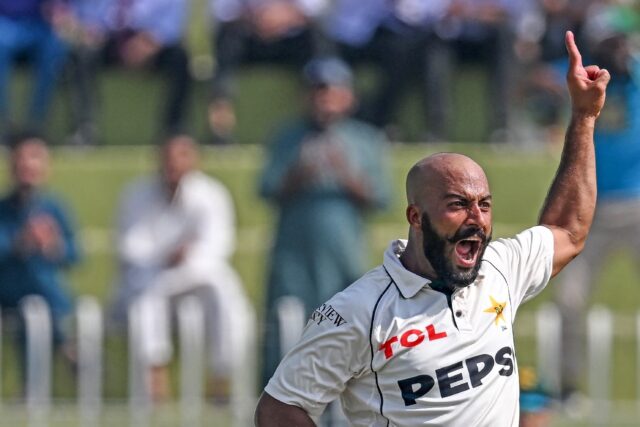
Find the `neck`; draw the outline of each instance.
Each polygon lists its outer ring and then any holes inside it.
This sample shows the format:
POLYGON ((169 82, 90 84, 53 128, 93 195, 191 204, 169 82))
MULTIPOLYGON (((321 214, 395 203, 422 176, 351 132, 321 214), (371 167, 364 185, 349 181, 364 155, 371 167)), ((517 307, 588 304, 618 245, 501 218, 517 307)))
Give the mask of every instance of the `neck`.
POLYGON ((420 276, 433 281, 437 279, 437 274, 429 262, 424 255, 421 249, 416 245, 414 240, 410 239, 409 240, 406 247, 400 257, 400 261, 406 269, 420 276))
POLYGON ((430 285, 431 288, 435 290, 443 293, 449 297, 453 294, 452 293, 456 290, 456 287, 443 281, 437 279, 433 281, 432 281, 430 285))
POLYGON ((429 286, 433 289, 449 296, 455 291, 455 287, 438 278, 437 274, 427 258, 425 257, 424 252, 420 246, 414 243, 415 240, 410 239, 405 250, 400 257, 400 261, 406 269, 414 273, 431 281, 429 286))
POLYGON ((172 201, 174 198, 176 194, 178 189, 178 185, 176 184, 169 184, 167 183, 164 188, 165 188, 165 194, 167 198, 167 200, 172 201))
POLYGON ((24 203, 34 196, 33 195, 35 192, 35 188, 31 186, 18 186, 14 188, 13 194, 15 198, 20 204, 24 203))

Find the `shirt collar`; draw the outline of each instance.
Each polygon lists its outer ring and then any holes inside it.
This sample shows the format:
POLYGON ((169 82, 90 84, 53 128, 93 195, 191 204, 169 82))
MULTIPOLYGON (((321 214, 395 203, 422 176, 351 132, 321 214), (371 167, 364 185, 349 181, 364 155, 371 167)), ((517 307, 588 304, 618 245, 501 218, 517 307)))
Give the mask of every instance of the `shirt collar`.
POLYGON ((411 298, 417 294, 423 287, 429 287, 431 280, 418 275, 406 269, 400 260, 400 256, 405 250, 407 242, 406 240, 399 239, 391 242, 384 254, 383 266, 392 279, 395 283, 404 298, 411 298))

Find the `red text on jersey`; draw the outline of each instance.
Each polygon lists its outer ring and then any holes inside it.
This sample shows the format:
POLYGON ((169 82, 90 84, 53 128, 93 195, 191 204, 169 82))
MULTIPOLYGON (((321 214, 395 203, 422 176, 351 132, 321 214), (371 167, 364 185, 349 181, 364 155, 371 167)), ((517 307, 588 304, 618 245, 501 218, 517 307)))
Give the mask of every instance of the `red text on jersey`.
POLYGON ((436 332, 434 324, 431 324, 425 327, 427 334, 425 334, 421 329, 410 329, 401 334, 392 337, 379 346, 379 351, 384 351, 385 358, 388 359, 394 355, 393 345, 397 343, 401 346, 407 348, 414 347, 424 342, 427 337, 429 342, 447 337, 446 331, 436 332))

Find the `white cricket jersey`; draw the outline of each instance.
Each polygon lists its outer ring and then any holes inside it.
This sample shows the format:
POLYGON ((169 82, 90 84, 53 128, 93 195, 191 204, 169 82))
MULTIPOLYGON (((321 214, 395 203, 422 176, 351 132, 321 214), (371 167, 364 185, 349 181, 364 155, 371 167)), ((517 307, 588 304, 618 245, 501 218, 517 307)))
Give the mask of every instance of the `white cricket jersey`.
POLYGON ((474 283, 453 293, 450 306, 445 295, 429 287, 430 281, 405 269, 399 259, 406 241, 394 241, 385 253, 383 265, 371 270, 349 287, 315 310, 305 328, 302 339, 285 357, 265 389, 268 394, 283 402, 303 408, 316 422, 328 403, 340 397, 346 415, 353 426, 415 426, 419 425, 464 426, 518 426, 519 410, 519 386, 514 349, 513 321, 519 304, 540 292, 552 276, 553 236, 548 227, 536 226, 508 239, 500 239, 490 243, 484 255, 478 277, 474 283))

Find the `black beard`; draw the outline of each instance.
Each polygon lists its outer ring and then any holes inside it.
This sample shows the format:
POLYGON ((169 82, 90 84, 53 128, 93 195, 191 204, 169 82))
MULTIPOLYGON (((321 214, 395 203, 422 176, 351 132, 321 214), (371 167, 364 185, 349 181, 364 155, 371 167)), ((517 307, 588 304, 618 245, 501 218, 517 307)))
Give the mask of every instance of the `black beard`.
MULTIPOLYGON (((422 218, 423 250, 425 256, 430 263, 437 275, 437 280, 445 290, 452 292, 456 289, 468 286, 476 280, 481 265, 481 261, 487 246, 491 240, 491 235, 487 236, 480 228, 473 226, 466 228, 459 228, 451 238, 441 237, 434 228, 427 213, 423 213, 422 218), (481 239, 477 261, 475 265, 472 269, 465 271, 460 271, 445 255, 446 244, 454 244, 460 240, 468 238, 472 236, 477 236, 481 239)), ((434 287, 438 288, 438 282, 434 287)))

